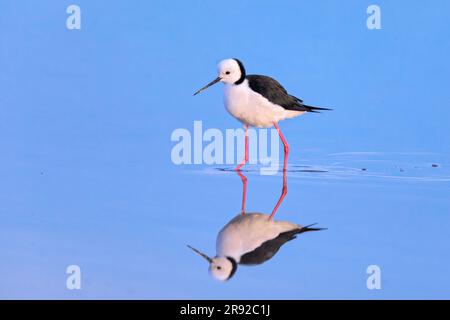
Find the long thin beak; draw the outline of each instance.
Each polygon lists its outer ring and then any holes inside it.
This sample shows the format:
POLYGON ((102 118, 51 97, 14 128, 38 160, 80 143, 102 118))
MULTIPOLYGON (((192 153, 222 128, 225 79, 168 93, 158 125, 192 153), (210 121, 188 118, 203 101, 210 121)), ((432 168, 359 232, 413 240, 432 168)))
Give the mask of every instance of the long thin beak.
POLYGON ((219 78, 218 76, 217 78, 208 84, 207 85, 196 92, 195 91, 194 96, 203 91, 209 87, 215 84, 221 80, 220 76, 219 78))
POLYGON ((196 249, 189 245, 187 245, 188 247, 198 254, 204 258, 210 263, 212 263, 212 259, 210 257, 196 249))

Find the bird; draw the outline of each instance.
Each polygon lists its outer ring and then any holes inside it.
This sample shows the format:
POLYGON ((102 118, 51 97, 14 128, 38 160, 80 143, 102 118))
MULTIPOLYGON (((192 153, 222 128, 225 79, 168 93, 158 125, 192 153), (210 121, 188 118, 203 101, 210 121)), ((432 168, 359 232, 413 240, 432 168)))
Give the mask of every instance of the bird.
POLYGON ((267 214, 259 213, 248 213, 244 215, 239 214, 226 224, 218 234, 216 242, 216 256, 212 258, 190 245, 187 246, 209 263, 209 273, 216 279, 220 281, 227 281, 233 277, 239 265, 259 265, 271 259, 285 243, 294 239, 299 234, 307 232, 325 230, 325 228, 312 228, 315 224, 304 226, 285 221, 276 221, 269 219, 267 214))
POLYGON ((299 116, 306 112, 315 113, 332 109, 313 106, 304 104, 302 100, 288 93, 284 87, 276 80, 268 76, 262 75, 247 75, 244 65, 239 59, 233 58, 222 60, 218 65, 218 77, 202 88, 194 93, 194 96, 215 84, 220 82, 224 83, 224 102, 226 110, 235 118, 243 124, 245 131, 245 151, 244 160, 234 169, 237 171, 241 170, 242 166, 248 162, 248 127, 265 128, 275 127, 284 146, 284 162, 283 171, 286 171, 289 152, 289 146, 281 131, 278 123, 282 120, 299 116))

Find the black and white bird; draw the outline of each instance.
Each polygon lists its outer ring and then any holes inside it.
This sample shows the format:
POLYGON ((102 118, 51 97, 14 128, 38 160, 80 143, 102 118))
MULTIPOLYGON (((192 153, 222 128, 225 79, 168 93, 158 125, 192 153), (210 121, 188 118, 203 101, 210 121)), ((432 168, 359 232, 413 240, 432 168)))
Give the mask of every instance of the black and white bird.
POLYGON ((225 83, 224 96, 224 101, 226 109, 229 113, 243 124, 246 132, 245 139, 245 156, 243 160, 236 168, 238 171, 248 160, 248 127, 264 128, 275 127, 284 145, 284 172, 286 169, 289 147, 278 125, 278 122, 285 119, 296 117, 306 112, 318 112, 322 110, 332 110, 325 108, 317 107, 304 104, 302 100, 288 93, 279 82, 270 77, 262 75, 247 75, 242 62, 237 59, 225 59, 218 64, 218 77, 201 89, 194 93, 194 96, 211 86, 219 82, 225 83))
POLYGON ((240 214, 235 217, 221 229, 217 237, 216 246, 216 256, 212 258, 189 245, 187 246, 207 260, 209 264, 209 273, 216 279, 222 281, 227 281, 234 275, 237 269, 238 265, 258 265, 263 263, 272 258, 285 243, 296 238, 297 235, 306 232, 324 230, 323 228, 312 228, 312 225, 306 226, 301 226, 294 223, 283 221, 276 221, 268 219, 269 215, 258 213, 248 213, 244 215, 240 214))

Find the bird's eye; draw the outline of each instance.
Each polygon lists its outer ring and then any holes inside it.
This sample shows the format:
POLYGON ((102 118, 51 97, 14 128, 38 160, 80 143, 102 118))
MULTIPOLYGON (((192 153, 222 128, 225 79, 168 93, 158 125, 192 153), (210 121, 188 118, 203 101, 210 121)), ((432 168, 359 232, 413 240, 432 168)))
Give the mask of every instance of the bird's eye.
POLYGON ((228 71, 224 72, 228 75, 230 74, 230 71, 228 71))
POLYGON ((223 269, 219 266, 216 268, 219 270, 223 269))

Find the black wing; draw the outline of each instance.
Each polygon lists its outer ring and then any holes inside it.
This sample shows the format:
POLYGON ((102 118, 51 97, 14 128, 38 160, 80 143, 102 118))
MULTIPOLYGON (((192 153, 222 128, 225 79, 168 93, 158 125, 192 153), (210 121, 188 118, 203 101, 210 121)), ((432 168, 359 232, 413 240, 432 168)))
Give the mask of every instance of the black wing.
POLYGON ((289 94, 279 82, 272 78, 267 76, 259 75, 249 75, 245 77, 248 81, 250 88, 254 91, 260 94, 266 98, 273 103, 282 107, 287 110, 299 111, 314 112, 318 112, 318 110, 331 110, 329 109, 316 107, 303 104, 303 100, 289 94))
POLYGON ((296 235, 304 232, 324 230, 323 228, 310 228, 311 226, 304 227, 281 233, 275 238, 271 240, 266 241, 260 246, 254 250, 243 255, 240 260, 238 264, 247 265, 254 265, 261 264, 272 258, 285 243, 292 240, 296 238, 296 235))

